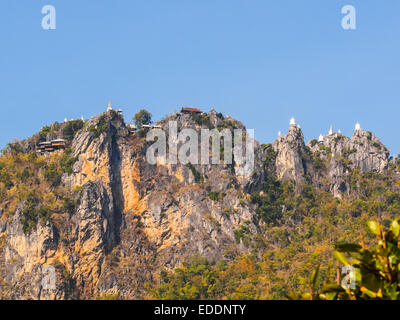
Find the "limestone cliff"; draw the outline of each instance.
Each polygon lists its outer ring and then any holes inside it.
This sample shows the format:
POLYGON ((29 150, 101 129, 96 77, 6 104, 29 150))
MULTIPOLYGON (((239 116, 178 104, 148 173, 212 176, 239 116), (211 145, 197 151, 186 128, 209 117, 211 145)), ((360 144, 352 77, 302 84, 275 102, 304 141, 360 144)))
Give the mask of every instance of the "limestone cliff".
MULTIPOLYGON (((70 141, 74 163, 71 171, 63 174, 61 183, 76 204, 71 210, 39 224, 25 233, 21 224, 21 216, 27 205, 22 200, 12 216, 3 214, 0 220, 0 272, 3 297, 19 299, 90 299, 97 295, 118 293, 121 297, 129 299, 145 298, 145 285, 157 280, 157 273, 162 268, 174 268, 190 257, 198 254, 214 261, 236 253, 250 252, 254 248, 251 239, 261 232, 263 223, 256 216, 256 205, 250 201, 251 194, 260 192, 267 176, 274 176, 281 180, 293 180, 299 184, 309 180, 319 188, 326 188, 338 196, 349 190, 346 178, 349 169, 383 172, 389 164, 389 153, 374 135, 362 130, 356 130, 350 139, 338 134, 325 136, 323 142, 310 141, 306 147, 300 127, 291 124, 288 134, 280 137, 270 146, 261 146, 255 141, 254 169, 244 176, 237 173, 241 166, 236 163, 200 165, 171 164, 159 162, 152 166, 146 159, 147 143, 144 130, 132 134, 120 115, 112 111, 93 118, 86 122, 70 141), (42 269, 47 264, 56 268, 56 289, 44 289, 42 269)), ((212 111, 202 115, 175 113, 158 124, 167 133, 170 121, 176 121, 179 129, 187 127, 197 129, 246 129, 241 122, 212 111)), ((32 140, 25 143, 23 152, 32 151, 36 141, 32 140)))
POLYGON ((304 182, 307 171, 305 146, 303 133, 298 125, 294 124, 290 124, 288 135, 279 136, 277 140, 274 141, 273 146, 274 150, 277 154, 276 159, 276 174, 278 178, 284 180, 291 179, 297 182, 304 182))
POLYGON ((277 178, 284 180, 293 180, 298 183, 302 183, 305 181, 312 181, 317 187, 325 188, 339 198, 343 192, 349 192, 348 178, 351 171, 358 170, 361 172, 375 172, 382 173, 388 168, 389 162, 389 151, 379 140, 375 135, 360 128, 354 131, 351 138, 346 137, 339 133, 332 132, 324 137, 320 142, 315 139, 310 141, 305 145, 302 131, 298 125, 292 124, 291 123, 288 134, 279 136, 277 140, 273 143, 273 147, 276 153, 276 160, 275 162, 277 178))
POLYGON ((317 160, 322 159, 326 167, 323 174, 328 182, 328 188, 335 196, 340 197, 343 192, 349 192, 348 178, 352 171, 357 170, 361 172, 375 172, 382 173, 388 168, 389 160, 389 151, 379 140, 375 135, 360 128, 354 131, 351 138, 346 137, 339 133, 334 133, 324 136, 323 141, 312 140, 307 145, 311 150, 317 160))
MULTIPOLYGON (((7 292, 13 297, 33 299, 58 298, 89 298, 101 293, 117 293, 127 298, 138 298, 142 295, 145 281, 152 281, 153 276, 152 268, 174 268, 189 257, 198 254, 217 260, 231 250, 237 252, 249 250, 242 242, 235 239, 234 232, 244 224, 255 233, 257 225, 253 220, 253 208, 244 200, 249 196, 244 190, 255 188, 252 176, 240 177, 235 176, 236 165, 214 164, 190 167, 182 164, 170 165, 163 164, 151 165, 146 161, 146 148, 148 144, 140 133, 131 134, 120 116, 112 111, 89 120, 83 129, 78 132, 71 143, 73 154, 76 160, 71 174, 63 174, 63 183, 75 196, 79 204, 57 227, 50 222, 43 226, 39 224, 27 234, 23 232, 20 222, 19 209, 12 218, 4 221, 1 230, 7 240, 1 250, 5 283, 18 286, 18 293, 7 292), (57 265, 57 291, 41 289, 41 265, 57 265), (201 176, 201 184, 195 181, 196 170, 201 176), (94 130, 102 125, 104 130, 99 134, 94 130), (26 283, 20 280, 27 277, 26 283), (113 259, 118 260, 118 266, 113 259)), ((174 115, 173 119, 182 127, 191 127, 198 130, 202 127, 211 128, 227 125, 238 128, 244 128, 242 124, 228 117, 224 119, 217 116, 216 112, 211 112, 196 122, 187 114, 174 115)), ((168 121, 163 126, 168 130, 168 121)))

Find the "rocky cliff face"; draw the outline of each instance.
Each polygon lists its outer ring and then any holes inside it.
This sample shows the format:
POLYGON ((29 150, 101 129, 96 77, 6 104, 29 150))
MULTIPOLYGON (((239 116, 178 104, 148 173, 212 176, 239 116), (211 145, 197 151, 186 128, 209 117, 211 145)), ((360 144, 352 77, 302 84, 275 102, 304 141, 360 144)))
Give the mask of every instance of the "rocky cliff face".
POLYGON ((338 133, 334 133, 324 136, 323 141, 318 142, 314 141, 310 141, 307 145, 313 153, 315 158, 319 158, 324 162, 326 167, 325 172, 325 176, 328 182, 328 188, 335 196, 340 197, 343 192, 349 192, 348 178, 350 173, 355 170, 362 172, 375 172, 382 173, 388 168, 389 160, 389 152, 385 146, 381 143, 377 137, 370 132, 359 129, 355 130, 351 138, 346 137, 338 133))
MULTIPOLYGON (((22 231, 18 212, 1 227, 7 239, 2 249, 3 271, 8 284, 18 284, 19 290, 13 297, 38 299, 49 298, 89 298, 101 293, 118 293, 127 298, 141 298, 145 281, 152 281, 152 268, 174 268, 189 257, 199 253, 216 261, 229 251, 238 252, 249 250, 243 243, 235 240, 234 232, 244 224, 254 232, 258 227, 253 221, 253 208, 244 200, 249 196, 244 190, 258 188, 251 176, 237 177, 235 173, 237 165, 212 164, 204 166, 196 165, 191 168, 184 164, 168 165, 164 164, 150 165, 146 160, 146 149, 149 145, 140 133, 130 134, 122 119, 113 112, 92 118, 83 130, 78 133, 72 142, 73 155, 77 160, 74 165, 72 175, 63 175, 63 183, 78 196, 79 204, 57 230, 51 222, 44 226, 39 225, 27 235, 22 231), (57 291, 41 289, 41 265, 56 264, 59 283, 68 281, 69 288, 65 291, 65 285, 57 284, 57 291), (101 116, 106 120, 105 130, 99 136, 89 129, 97 126, 101 116), (29 274, 28 281, 23 286, 20 279, 29 274), (196 182, 196 174, 201 175, 201 183, 196 182), (116 261, 124 268, 116 267, 116 261)), ((220 119, 214 111, 195 122, 188 114, 174 115, 170 120, 176 121, 180 127, 209 128, 228 125, 237 128, 244 128, 242 124, 230 118, 220 119)), ((168 122, 164 122, 164 129, 168 130, 168 122)), ((261 179, 255 173, 254 178, 261 179)))
MULTIPOLYGON (((266 174, 273 175, 282 180, 290 179, 300 184, 308 180, 338 196, 348 190, 346 175, 350 169, 383 172, 388 165, 388 151, 375 136, 362 130, 357 130, 350 139, 338 134, 326 136, 323 142, 310 141, 306 146, 299 126, 291 125, 288 134, 278 138, 270 148, 255 143, 254 171, 244 176, 237 175, 239 166, 235 164, 192 165, 160 163, 151 166, 146 159, 146 151, 149 145, 142 133, 131 134, 121 117, 113 111, 93 118, 76 134, 71 144, 76 161, 70 174, 64 174, 62 181, 78 204, 60 222, 48 221, 44 226, 40 223, 26 235, 22 229, 20 218, 23 202, 12 217, 0 219, 0 254, 3 291, 6 297, 24 299, 88 299, 103 293, 112 294, 118 292, 120 296, 131 299, 143 298, 145 283, 155 281, 157 269, 177 267, 189 257, 198 254, 216 261, 224 256, 251 251, 251 245, 238 235, 237 230, 245 230, 246 236, 251 237, 261 231, 262 223, 255 216, 256 206, 250 201, 250 194, 261 191, 266 174), (42 282, 44 265, 55 266, 57 283, 55 290, 45 289, 42 282)), ((240 122, 212 111, 206 115, 174 114, 159 124, 168 133, 169 121, 176 121, 179 128, 211 128, 246 129, 240 122)))
POLYGON ((303 133, 298 125, 291 124, 287 135, 280 136, 273 144, 274 151, 277 153, 275 167, 276 165, 276 174, 279 179, 284 180, 290 179, 299 182, 304 182, 307 171, 307 168, 305 146, 303 133))
POLYGON ((351 172, 355 170, 362 172, 374 172, 383 173, 388 168, 389 162, 389 151, 380 141, 375 135, 360 128, 355 130, 351 138, 346 137, 339 133, 332 133, 323 137, 322 141, 312 140, 305 145, 302 131, 298 125, 291 124, 289 128, 288 134, 281 136, 273 143, 273 147, 276 153, 276 176, 282 180, 293 180, 298 183, 302 183, 306 181, 310 181, 318 187, 326 189, 331 192, 337 197, 341 197, 343 193, 349 192, 348 177, 351 172))

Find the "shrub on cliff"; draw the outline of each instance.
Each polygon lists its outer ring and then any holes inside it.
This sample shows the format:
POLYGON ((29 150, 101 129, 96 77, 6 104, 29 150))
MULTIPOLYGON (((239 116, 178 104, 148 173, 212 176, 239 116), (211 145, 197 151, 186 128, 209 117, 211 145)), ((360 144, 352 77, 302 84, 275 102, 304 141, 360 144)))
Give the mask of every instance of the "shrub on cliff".
POLYGON ((133 119, 134 122, 137 127, 139 128, 143 125, 147 125, 151 123, 152 121, 152 117, 151 113, 144 109, 143 109, 136 113, 133 119))
POLYGON ((69 141, 73 139, 76 133, 83 127, 84 123, 82 120, 70 120, 72 121, 68 121, 62 131, 64 139, 69 140, 69 141))
POLYGON ((47 207, 40 205, 39 200, 34 192, 29 192, 26 199, 24 208, 22 211, 21 223, 25 234, 29 233, 37 224, 40 220, 43 224, 50 218, 49 211, 47 207))
POLYGON ((71 148, 67 148, 64 152, 62 157, 60 161, 60 165, 64 173, 71 174, 73 165, 77 160, 78 157, 72 157, 72 150, 71 148))
POLYGON ((108 127, 107 118, 106 114, 102 114, 98 119, 96 125, 93 125, 89 127, 89 131, 93 133, 95 138, 98 138, 101 134, 106 132, 108 127))

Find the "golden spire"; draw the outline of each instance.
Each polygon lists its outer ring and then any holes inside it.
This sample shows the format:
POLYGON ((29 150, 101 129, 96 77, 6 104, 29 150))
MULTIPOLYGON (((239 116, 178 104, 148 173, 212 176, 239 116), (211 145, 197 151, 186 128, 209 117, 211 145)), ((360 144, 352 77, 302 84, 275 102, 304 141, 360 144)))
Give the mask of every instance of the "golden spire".
POLYGON ((111 103, 109 100, 107 111, 108 111, 112 110, 111 103))

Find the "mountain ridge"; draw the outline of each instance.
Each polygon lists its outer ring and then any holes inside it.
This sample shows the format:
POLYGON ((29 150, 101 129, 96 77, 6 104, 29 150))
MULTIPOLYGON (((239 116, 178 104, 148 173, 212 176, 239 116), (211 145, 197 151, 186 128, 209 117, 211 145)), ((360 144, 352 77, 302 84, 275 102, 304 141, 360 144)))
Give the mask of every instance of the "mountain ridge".
MULTIPOLYGON (((146 287, 160 283, 159 270, 173 270, 195 255, 206 257, 213 263, 232 257, 254 253, 260 257, 268 247, 284 246, 285 240, 275 240, 269 231, 280 227, 290 233, 296 228, 296 221, 304 222, 310 209, 304 192, 313 193, 312 201, 317 202, 316 194, 321 193, 325 198, 343 200, 345 204, 360 196, 358 177, 378 180, 384 176, 392 192, 399 192, 395 184, 397 160, 389 158, 389 152, 376 136, 361 129, 355 130, 351 139, 336 132, 325 136, 322 141, 312 140, 306 144, 300 126, 290 124, 288 133, 279 137, 271 144, 261 145, 255 140, 254 171, 244 176, 237 175, 238 164, 182 165, 150 165, 146 160, 146 150, 150 144, 145 138, 146 131, 141 129, 133 134, 120 113, 111 110, 84 121, 76 120, 43 128, 39 133, 20 143, 10 144, 0 159, 2 164, 0 208, 0 258, 2 265, 0 272, 4 297, 23 299, 89 299, 102 294, 116 294, 125 299, 149 298, 150 294, 146 287), (63 137, 68 141, 66 150, 44 155, 37 155, 34 150, 39 142, 63 137), (57 272, 57 289, 43 290, 41 269, 43 265, 54 265, 57 272), (289 197, 300 197, 300 208, 286 202, 289 197)), ((246 129, 241 122, 212 110, 200 115, 189 113, 175 113, 158 122, 164 131, 168 132, 169 121, 177 121, 179 127, 218 129, 246 129)), ((362 214, 354 213, 355 220, 362 214)))

